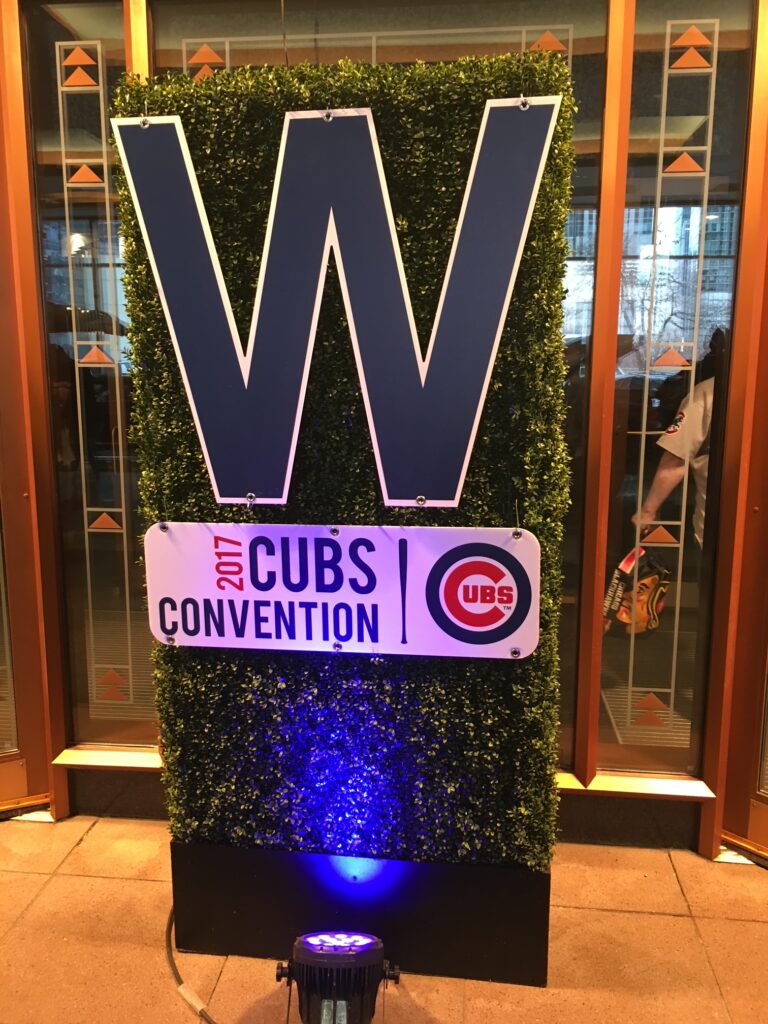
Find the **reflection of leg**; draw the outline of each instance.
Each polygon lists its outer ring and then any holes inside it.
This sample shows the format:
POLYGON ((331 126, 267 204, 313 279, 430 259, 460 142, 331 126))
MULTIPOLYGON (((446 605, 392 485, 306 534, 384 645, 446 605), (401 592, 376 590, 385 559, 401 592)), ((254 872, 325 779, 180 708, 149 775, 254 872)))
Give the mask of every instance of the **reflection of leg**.
POLYGON ((697 537, 695 545, 691 545, 693 574, 698 588, 698 606, 695 621, 696 636, 695 647, 692 653, 692 669, 690 682, 686 689, 687 700, 685 708, 680 710, 691 723, 691 760, 688 768, 693 774, 699 770, 699 762, 704 703, 706 695, 709 660, 709 640, 711 632, 712 608, 711 610, 712 580, 711 550, 705 557, 700 541, 697 537))
POLYGON ((627 686, 628 660, 628 645, 626 639, 620 634, 608 634, 604 637, 603 646, 601 684, 603 689, 611 689, 627 686))
POLYGON ((686 535, 685 557, 680 576, 679 617, 676 645, 677 649, 674 711, 685 719, 686 723, 691 723, 693 708, 693 695, 696 683, 696 651, 699 640, 699 580, 701 563, 698 545, 693 543, 693 536, 688 525, 686 535))
POLYGON ((620 634, 616 635, 606 634, 603 640, 602 670, 601 674, 600 733, 600 743, 623 743, 620 727, 628 718, 631 712, 629 705, 630 694, 628 682, 629 660, 629 647, 625 637, 620 634))

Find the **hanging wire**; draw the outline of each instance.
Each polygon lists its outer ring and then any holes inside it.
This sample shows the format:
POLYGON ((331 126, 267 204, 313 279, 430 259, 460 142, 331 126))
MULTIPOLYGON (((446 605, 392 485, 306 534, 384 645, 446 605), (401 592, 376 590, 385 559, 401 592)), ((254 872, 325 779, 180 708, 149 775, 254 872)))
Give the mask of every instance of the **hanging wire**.
POLYGON ((283 45, 285 66, 288 67, 289 63, 287 41, 285 17, 285 0, 280 0, 281 21, 283 45))
POLYGON ((512 534, 515 539, 519 539, 522 535, 522 531, 520 527, 518 499, 515 497, 515 516, 516 524, 515 528, 512 533, 512 534))

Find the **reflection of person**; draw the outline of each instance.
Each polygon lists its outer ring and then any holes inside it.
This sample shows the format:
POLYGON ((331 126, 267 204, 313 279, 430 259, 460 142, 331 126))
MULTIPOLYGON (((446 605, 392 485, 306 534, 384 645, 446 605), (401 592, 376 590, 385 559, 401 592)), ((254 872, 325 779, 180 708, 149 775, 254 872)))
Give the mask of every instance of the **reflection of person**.
POLYGON ((632 517, 632 522, 644 526, 657 520, 659 509, 666 499, 685 478, 687 461, 691 468, 696 491, 693 524, 694 535, 700 548, 703 544, 710 438, 714 392, 714 378, 710 377, 695 386, 693 393, 683 400, 673 421, 658 441, 658 445, 664 450, 650 488, 639 512, 632 517))

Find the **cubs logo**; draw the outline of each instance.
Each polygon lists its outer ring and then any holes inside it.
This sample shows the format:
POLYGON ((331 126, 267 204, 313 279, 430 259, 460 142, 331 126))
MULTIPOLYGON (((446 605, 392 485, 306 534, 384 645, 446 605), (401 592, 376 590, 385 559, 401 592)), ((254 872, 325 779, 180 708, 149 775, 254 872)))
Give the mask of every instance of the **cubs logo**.
POLYGON ((685 419, 685 412, 681 410, 676 415, 674 419, 666 431, 666 434, 676 434, 681 428, 685 419))
POLYGON ((441 556, 430 571, 426 586, 427 605, 434 621, 447 634, 460 642, 480 645, 497 643, 514 633, 524 621, 531 608, 532 593, 531 582, 521 563, 505 549, 486 543, 470 543, 453 548, 441 556))

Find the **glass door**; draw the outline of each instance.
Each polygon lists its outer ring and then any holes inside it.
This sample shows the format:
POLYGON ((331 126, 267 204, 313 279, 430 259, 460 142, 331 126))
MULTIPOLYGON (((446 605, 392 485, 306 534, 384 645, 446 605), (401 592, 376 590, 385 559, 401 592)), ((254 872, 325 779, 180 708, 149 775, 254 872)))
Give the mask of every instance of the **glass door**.
MULTIPOLYGON (((5 68, 0 86, 0 302, 0 335, 3 347, 3 371, 0 375, 0 814, 23 806, 48 804, 52 780, 44 692, 46 673, 42 646, 47 633, 41 626, 44 616, 40 566, 47 570, 54 560, 41 552, 35 471, 41 463, 32 456, 32 430, 43 429, 39 416, 33 418, 30 376, 24 372, 41 341, 24 315, 26 308, 36 308, 40 298, 34 289, 21 287, 19 274, 20 254, 31 236, 24 222, 25 122, 19 111, 12 72, 5 68)), ((12 28, 9 5, 2 4, 0 35, 12 28)))

